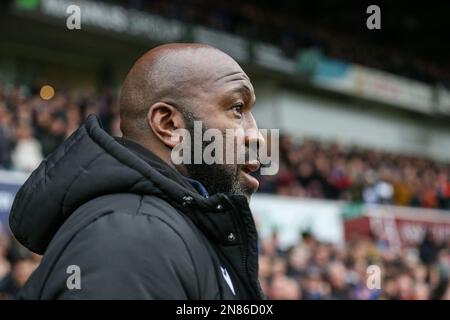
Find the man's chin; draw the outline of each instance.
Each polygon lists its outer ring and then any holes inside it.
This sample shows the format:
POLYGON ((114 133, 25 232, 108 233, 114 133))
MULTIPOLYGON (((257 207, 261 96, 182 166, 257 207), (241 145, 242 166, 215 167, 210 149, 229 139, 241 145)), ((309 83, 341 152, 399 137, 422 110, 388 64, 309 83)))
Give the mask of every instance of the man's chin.
POLYGON ((249 202, 251 197, 258 189, 259 187, 259 182, 256 178, 245 172, 241 170, 240 175, 240 183, 241 189, 248 200, 249 202))

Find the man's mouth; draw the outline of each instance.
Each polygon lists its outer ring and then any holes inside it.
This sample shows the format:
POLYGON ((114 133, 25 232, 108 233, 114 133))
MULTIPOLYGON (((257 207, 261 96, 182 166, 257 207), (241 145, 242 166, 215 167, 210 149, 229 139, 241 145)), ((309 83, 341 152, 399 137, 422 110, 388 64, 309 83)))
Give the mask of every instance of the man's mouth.
POLYGON ((258 161, 252 161, 241 166, 241 181, 248 189, 256 191, 257 190, 259 186, 259 182, 256 178, 251 175, 252 172, 256 172, 260 167, 260 162, 258 161))

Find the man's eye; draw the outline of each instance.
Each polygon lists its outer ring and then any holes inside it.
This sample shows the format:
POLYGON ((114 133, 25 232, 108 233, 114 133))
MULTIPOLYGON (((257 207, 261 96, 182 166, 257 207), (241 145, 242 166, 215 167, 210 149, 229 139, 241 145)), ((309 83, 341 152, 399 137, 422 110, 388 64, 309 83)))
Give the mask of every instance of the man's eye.
POLYGON ((230 109, 234 112, 237 113, 241 116, 243 112, 243 105, 241 104, 237 104, 239 105, 235 105, 230 109))

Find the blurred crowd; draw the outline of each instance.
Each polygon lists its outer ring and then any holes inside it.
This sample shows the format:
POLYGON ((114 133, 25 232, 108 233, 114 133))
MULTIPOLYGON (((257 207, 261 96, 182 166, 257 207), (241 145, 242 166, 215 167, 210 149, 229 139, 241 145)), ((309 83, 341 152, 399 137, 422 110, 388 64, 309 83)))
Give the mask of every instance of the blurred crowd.
POLYGON ((0 83, 0 168, 11 169, 30 172, 66 138, 77 129, 86 116, 93 113, 99 115, 105 130, 114 135, 120 135, 118 111, 118 105, 115 93, 107 89, 99 95, 91 94, 74 99, 64 92, 57 92, 51 100, 46 101, 41 98, 39 93, 41 86, 25 86, 18 84, 9 87, 0 83))
POLYGON ((441 163, 422 157, 401 155, 349 146, 304 139, 295 139, 289 136, 281 136, 280 141, 280 169, 278 174, 274 176, 261 176, 260 192, 273 193, 289 196, 343 200, 355 202, 385 204, 431 208, 450 209, 450 165, 441 163))
POLYGON ((279 250, 277 233, 262 242, 260 257, 260 279, 263 290, 269 299, 298 300, 380 300, 420 300, 439 299, 450 300, 449 271, 450 273, 450 250, 449 243, 435 243, 429 233, 419 247, 406 247, 399 250, 390 248, 386 241, 382 239, 359 238, 347 242, 343 247, 318 241, 309 232, 304 232, 299 243, 286 250, 279 250))
MULTIPOLYGON (((247 38, 277 45, 288 57, 295 58, 300 49, 311 48, 318 48, 324 55, 360 64, 429 83, 442 85, 450 88, 450 68, 426 59, 420 59, 406 51, 371 43, 355 37, 352 32, 341 33, 330 25, 327 25, 327 19, 322 19, 323 23, 318 23, 308 15, 309 10, 317 14, 313 6, 309 8, 303 9, 304 3, 293 1, 251 1, 233 0, 212 2, 197 0, 180 1, 176 0, 154 0, 150 1, 134 0, 128 0, 128 7, 151 12, 170 18, 180 20, 188 24, 200 24, 247 38)), ((417 24, 413 17, 409 17, 409 23, 417 24)))
POLYGON ((41 260, 41 256, 30 252, 22 246, 11 236, 3 232, 3 228, 0 228, 0 300, 8 300, 15 299, 20 289, 26 282, 32 273, 38 266, 41 260))

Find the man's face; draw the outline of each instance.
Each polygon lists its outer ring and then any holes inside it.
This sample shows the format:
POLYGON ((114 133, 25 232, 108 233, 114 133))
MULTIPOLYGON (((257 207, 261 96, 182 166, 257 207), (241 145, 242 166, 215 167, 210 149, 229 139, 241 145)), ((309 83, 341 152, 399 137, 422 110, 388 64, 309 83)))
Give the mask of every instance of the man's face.
MULTIPOLYGON (((195 90, 195 98, 193 102, 192 114, 185 114, 188 129, 194 138, 193 121, 202 121, 203 132, 209 129, 219 129, 223 135, 223 141, 227 141, 225 136, 227 129, 240 130, 245 133, 245 149, 247 154, 250 143, 264 143, 262 136, 258 132, 256 122, 251 112, 255 99, 254 89, 248 77, 236 63, 217 70, 212 77, 199 88, 195 90)), ((257 189, 260 183, 249 173, 258 170, 260 163, 256 160, 242 164, 237 163, 236 137, 233 138, 234 158, 233 163, 225 162, 221 164, 216 163, 210 164, 189 164, 185 165, 187 171, 191 178, 198 180, 204 184, 209 193, 213 194, 221 192, 245 195, 248 199, 257 189)), ((223 154, 225 160, 226 154, 230 151, 225 142, 223 154)), ((211 142, 202 142, 203 149, 211 142)))

